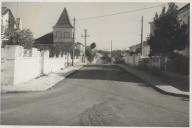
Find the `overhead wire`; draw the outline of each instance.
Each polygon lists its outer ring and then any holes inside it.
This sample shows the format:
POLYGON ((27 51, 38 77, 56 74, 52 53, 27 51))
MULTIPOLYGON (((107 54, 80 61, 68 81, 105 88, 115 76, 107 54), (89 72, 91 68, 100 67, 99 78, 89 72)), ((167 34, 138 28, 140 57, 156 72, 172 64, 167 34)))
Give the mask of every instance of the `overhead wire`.
POLYGON ((108 17, 116 15, 125 14, 136 12, 145 10, 154 8, 163 6, 166 4, 157 4, 159 5, 148 7, 142 8, 131 10, 118 12, 116 13, 108 14, 97 16, 83 18, 77 19, 80 21, 88 20, 92 19, 96 19, 101 18, 108 17))
MULTIPOLYGON (((78 19, 75 21, 80 22, 90 20, 102 18, 113 16, 118 15, 124 15, 129 13, 133 13, 136 12, 150 9, 160 7, 165 6, 165 4, 159 4, 157 5, 148 7, 142 8, 131 10, 118 12, 114 13, 108 14, 97 16, 82 18, 78 19)), ((79 29, 83 30, 77 22, 76 27, 77 25, 79 29)), ((81 34, 80 36, 78 32, 79 39, 81 36, 81 34)))

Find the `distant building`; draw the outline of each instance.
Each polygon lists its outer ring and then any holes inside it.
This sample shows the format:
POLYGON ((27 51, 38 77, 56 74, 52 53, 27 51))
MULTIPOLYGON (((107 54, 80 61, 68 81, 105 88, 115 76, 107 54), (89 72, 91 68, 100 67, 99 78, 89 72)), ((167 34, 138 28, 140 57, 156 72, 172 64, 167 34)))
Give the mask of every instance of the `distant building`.
POLYGON ((141 44, 135 44, 137 45, 133 45, 129 47, 130 51, 134 53, 139 52, 140 52, 141 46, 141 44))
POLYGON ((137 65, 139 64, 139 60, 140 61, 144 58, 149 58, 150 51, 150 47, 145 40, 143 43, 142 51, 141 49, 141 45, 140 43, 129 47, 129 50, 125 52, 123 56, 125 63, 133 65, 137 65))
POLYGON ((150 47, 146 41, 143 42, 142 55, 144 57, 149 57, 150 51, 150 47))
POLYGON ((141 44, 137 44, 130 47, 129 48, 132 53, 139 54, 143 57, 148 57, 150 53, 150 47, 146 41, 143 41, 142 51, 141 48, 141 44))
POLYGON ((123 56, 125 63, 132 65, 138 65, 139 63, 140 58, 141 60, 141 44, 138 44, 134 45, 128 48, 130 49, 128 51, 124 53, 124 58, 123 56))
POLYGON ((1 14, 1 35, 2 45, 3 47, 6 43, 7 44, 8 39, 8 35, 16 29, 17 29, 21 30, 22 28, 22 23, 20 18, 16 18, 16 20, 13 14, 10 9, 6 7, 2 7, 1 14))
POLYGON ((179 24, 184 24, 189 25, 190 21, 190 4, 186 4, 186 5, 179 9, 178 13, 177 17, 178 15, 178 21, 181 23, 179 24))
MULTIPOLYGON (((180 24, 181 25, 186 24, 187 26, 187 32, 189 35, 190 20, 190 4, 186 4, 186 5, 179 9, 178 14, 178 20, 180 24)), ((188 46, 183 50, 176 50, 174 51, 184 56, 190 57, 189 56, 189 46, 188 46)))
POLYGON ((157 27, 156 27, 154 22, 149 22, 150 26, 150 35, 154 36, 155 35, 155 31, 157 27))
POLYGON ((68 51, 72 48, 73 42, 73 38, 72 34, 73 30, 73 26, 71 24, 70 19, 68 15, 67 10, 65 7, 59 18, 55 26, 53 26, 53 31, 40 37, 36 39, 34 45, 38 46, 39 45, 41 46, 42 45, 46 46, 47 44, 47 46, 52 45, 62 45, 62 47, 65 47, 67 52, 70 52, 68 51))
MULTIPOLYGON (((66 8, 65 7, 61 14, 56 23, 53 27, 53 31, 44 35, 40 37, 35 40, 34 46, 41 49, 48 47, 51 49, 54 47, 62 47, 62 53, 63 53, 68 57, 66 58, 72 59, 72 53, 74 53, 74 57, 77 59, 82 59, 83 57, 84 49, 84 45, 79 42, 74 43, 73 38, 73 27, 70 20, 68 13, 66 8)), ((58 52, 56 51, 52 50, 55 52, 58 52)))

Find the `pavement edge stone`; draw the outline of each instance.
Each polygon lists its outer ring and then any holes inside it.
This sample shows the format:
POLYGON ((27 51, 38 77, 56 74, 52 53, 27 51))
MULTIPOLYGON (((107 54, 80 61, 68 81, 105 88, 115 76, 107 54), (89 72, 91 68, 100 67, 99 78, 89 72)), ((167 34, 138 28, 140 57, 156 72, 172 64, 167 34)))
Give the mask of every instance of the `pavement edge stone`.
POLYGON ((184 94, 180 94, 172 92, 169 92, 160 88, 156 86, 152 83, 151 82, 144 79, 143 79, 134 73, 133 72, 129 72, 124 66, 125 65, 119 64, 118 65, 119 67, 125 70, 134 76, 140 79, 150 86, 151 87, 161 93, 167 95, 175 96, 180 97, 189 98, 189 95, 184 94))

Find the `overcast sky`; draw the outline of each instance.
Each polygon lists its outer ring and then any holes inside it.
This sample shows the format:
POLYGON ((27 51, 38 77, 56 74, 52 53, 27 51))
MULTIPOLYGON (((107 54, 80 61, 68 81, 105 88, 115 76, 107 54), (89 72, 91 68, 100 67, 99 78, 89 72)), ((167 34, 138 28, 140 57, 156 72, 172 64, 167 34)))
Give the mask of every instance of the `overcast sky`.
MULTIPOLYGON (((163 5, 166 5, 167 3, 112 3, 109 2, 105 3, 87 3, 83 2, 79 3, 52 3, 54 2, 48 3, 28 3, 30 2, 25 3, 19 2, 17 3, 11 2, 3 3, 1 5, 11 9, 15 17, 20 17, 22 20, 24 28, 29 28, 33 33, 35 39, 43 35, 52 31, 52 28, 56 23, 65 6, 66 7, 70 18, 73 24, 72 20, 74 17, 77 19, 76 26, 76 40, 84 44, 84 38, 81 37, 82 34, 84 34, 84 29, 86 28, 88 33, 90 36, 87 40, 88 45, 94 41, 97 45, 97 49, 110 49, 110 45, 111 39, 113 42, 113 49, 128 49, 129 46, 140 43, 141 37, 140 39, 141 29, 141 16, 145 17, 144 18, 143 40, 147 40, 146 39, 150 32, 149 22, 153 20, 154 15, 156 12, 160 13, 163 5), (134 10, 151 7, 159 5, 162 5, 162 6, 152 8, 139 11, 132 12, 116 15, 103 17, 101 18, 79 20, 83 18, 99 16, 111 14, 121 12, 134 10)), ((179 8, 185 5, 187 3, 177 3, 179 8)))

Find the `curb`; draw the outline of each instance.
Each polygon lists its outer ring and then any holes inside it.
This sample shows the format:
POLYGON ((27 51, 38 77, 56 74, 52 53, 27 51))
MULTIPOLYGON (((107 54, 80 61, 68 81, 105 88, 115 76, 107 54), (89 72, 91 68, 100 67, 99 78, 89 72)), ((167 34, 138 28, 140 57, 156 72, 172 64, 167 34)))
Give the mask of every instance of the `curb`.
POLYGON ((54 85, 49 88, 45 90, 42 91, 50 90, 58 83, 62 81, 63 80, 64 80, 78 71, 82 68, 84 67, 82 66, 78 69, 72 70, 64 74, 64 78, 61 80, 55 83, 54 85))
POLYGON ((168 95, 179 97, 189 98, 189 95, 184 94, 180 94, 172 92, 169 92, 160 88, 156 86, 152 83, 144 79, 143 79, 137 75, 133 73, 128 71, 124 66, 123 68, 123 65, 118 64, 119 67, 125 70, 134 76, 138 78, 143 81, 151 87, 157 91, 163 94, 168 95))
POLYGON ((80 68, 76 69, 70 71, 65 73, 63 79, 57 81, 52 85, 50 85, 50 87, 44 89, 38 90, 25 90, 27 91, 23 90, 19 91, 20 90, 16 91, 2 91, 2 89, 0 94, 4 94, 15 93, 25 93, 40 92, 50 90, 58 83, 67 78, 71 75, 75 73, 82 68, 84 67, 82 65, 80 68))
POLYGON ((64 75, 65 78, 64 79, 68 78, 69 77, 77 72, 82 68, 84 67, 82 66, 78 69, 77 69, 67 72, 65 76, 64 75))

